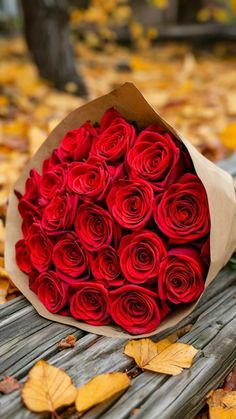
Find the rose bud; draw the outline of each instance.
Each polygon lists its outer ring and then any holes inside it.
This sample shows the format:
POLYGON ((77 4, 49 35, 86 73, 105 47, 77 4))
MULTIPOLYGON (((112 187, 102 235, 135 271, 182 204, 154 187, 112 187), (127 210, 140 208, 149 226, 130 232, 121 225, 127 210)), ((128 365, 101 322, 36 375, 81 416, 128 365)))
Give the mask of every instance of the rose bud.
POLYGON ((41 195, 41 199, 43 198, 48 201, 49 200, 58 192, 62 191, 66 183, 67 171, 67 164, 62 164, 55 167, 51 170, 42 175, 40 182, 39 189, 41 195))
POLYGON ((80 277, 84 278, 88 277, 87 276, 86 272, 88 268, 88 263, 87 256, 85 251, 82 247, 77 236, 73 233, 68 233, 62 235, 59 239, 53 250, 52 259, 56 269, 57 276, 66 282, 72 284, 77 280, 81 280, 80 277))
POLYGON ((183 303, 188 303, 196 301, 202 293, 204 289, 204 276, 205 272, 204 268, 204 264, 196 250, 190 247, 179 247, 169 251, 167 255, 162 261, 160 267, 160 271, 158 279, 158 290, 160 298, 176 304, 183 303))
MULTIPOLYGON (((102 133, 93 139, 90 155, 99 157, 108 162, 117 165, 120 161, 120 160, 126 153, 133 144, 135 140, 136 136, 136 132, 134 126, 128 123, 125 119, 120 116, 114 118, 112 117, 112 121, 109 125, 108 120, 107 121, 102 124, 101 132, 102 133), (105 130, 104 127, 108 127, 105 130)), ((106 118, 109 119, 109 115, 107 114, 106 118)))
POLYGON ((198 177, 195 175, 187 173, 179 179, 177 183, 171 185, 164 193, 160 199, 158 196, 154 202, 154 218, 159 229, 169 238, 171 243, 181 244, 191 242, 200 238, 209 233, 210 224, 208 202, 206 193, 204 187, 198 177))
POLYGON ((56 273, 52 271, 42 273, 38 276, 34 285, 34 289, 36 289, 39 300, 43 303, 47 310, 53 313, 59 312, 66 304, 68 299, 67 296, 68 285, 58 279, 56 273))
POLYGON ((110 191, 107 197, 107 204, 110 211, 115 219, 122 227, 130 229, 139 229, 145 226, 149 219, 152 213, 153 197, 153 192, 151 186, 146 182, 141 180, 133 181, 123 180, 125 181, 120 181, 115 184, 110 191))
POLYGON ((109 287, 122 285, 125 279, 121 278, 121 273, 119 260, 118 255, 113 247, 109 246, 104 246, 97 252, 92 254, 90 259, 91 263, 92 271, 94 278, 100 282, 104 283, 105 286, 109 287))
POLYGON ((27 245, 25 240, 20 240, 16 243, 15 247, 16 255, 16 260, 17 264, 21 271, 28 274, 29 273, 32 271, 33 267, 30 257, 27 245))
POLYGON ((137 138, 134 146, 129 151, 127 157, 127 163, 129 175, 129 179, 142 179, 148 181, 156 192, 160 192, 166 189, 166 187, 177 180, 184 172, 186 170, 185 157, 181 149, 172 138, 171 134, 164 132, 160 133, 160 128, 155 125, 151 125, 142 131, 137 138))
POLYGON ((125 285, 109 293, 110 310, 112 318, 116 323, 131 334, 136 334, 149 333, 156 329, 160 322, 161 318, 159 309, 157 303, 158 299, 157 294, 143 287, 135 285, 125 285))
POLYGON ((94 157, 90 157, 86 162, 72 163, 68 175, 68 186, 71 191, 77 193, 81 199, 88 199, 101 200, 106 192, 111 178, 107 167, 104 161, 98 158, 94 157))
POLYGON ((71 286, 69 291, 70 307, 70 311, 72 316, 77 319, 84 321, 89 324, 98 326, 99 325, 105 325, 111 323, 108 306, 108 292, 105 287, 101 284, 92 282, 84 282, 75 286, 71 286))
POLYGON ((29 230, 26 242, 30 256, 31 261, 34 267, 37 271, 42 272, 48 269, 50 265, 51 261, 52 249, 52 244, 48 237, 43 231, 40 224, 34 223, 29 230))
POLYGON ((74 227, 75 231, 78 236, 80 241, 85 248, 89 251, 95 251, 100 249, 103 245, 107 245, 111 243, 112 239, 113 226, 113 222, 112 218, 108 212, 101 207, 92 203, 88 202, 81 205, 79 207, 76 214, 74 227))
POLYGON ((46 230, 48 234, 56 234, 64 230, 68 230, 72 225, 74 221, 76 209, 77 209, 78 197, 68 193, 69 192, 63 191, 65 192, 59 192, 56 194, 54 196, 45 208, 43 213, 42 220, 42 227, 46 230))
POLYGON ((75 129, 68 132, 63 138, 59 146, 58 151, 58 156, 60 160, 68 162, 75 161, 80 161, 88 157, 92 142, 93 138, 97 135, 96 129, 92 126, 89 121, 85 123, 79 128, 75 129))
POLYGON ((138 285, 141 284, 150 284, 157 280, 161 260, 167 253, 165 245, 162 239, 153 232, 149 230, 142 230, 125 236, 121 240, 119 250, 121 270, 128 281, 138 285))

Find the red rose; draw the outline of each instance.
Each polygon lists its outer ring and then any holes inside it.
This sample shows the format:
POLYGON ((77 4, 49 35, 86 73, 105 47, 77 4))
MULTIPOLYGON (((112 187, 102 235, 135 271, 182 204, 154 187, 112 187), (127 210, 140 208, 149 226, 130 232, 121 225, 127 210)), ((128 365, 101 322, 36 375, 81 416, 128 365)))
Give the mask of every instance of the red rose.
POLYGON ((210 263, 210 237, 208 237, 202 245, 201 248, 201 256, 204 261, 208 267, 210 263))
MULTIPOLYGON (((113 119, 112 115, 112 122, 109 124, 107 120, 103 125, 101 134, 96 137, 93 141, 90 153, 103 159, 108 162, 115 164, 122 158, 133 144, 136 136, 136 132, 134 126, 128 123, 125 119, 120 116, 113 119), (104 131, 103 129, 106 125, 107 127, 104 131)), ((106 117, 109 119, 109 116, 106 117)))
POLYGON ((177 180, 183 174, 186 169, 186 166, 184 156, 180 148, 176 144, 169 133, 160 133, 160 128, 155 125, 151 125, 140 133, 133 148, 128 153, 127 160, 129 175, 129 179, 140 179, 140 178, 149 182, 154 190, 158 192, 162 191, 169 185, 177 180))
POLYGON ((160 322, 161 318, 159 309, 157 303, 157 294, 145 288, 134 285, 126 285, 109 293, 110 309, 112 319, 120 326, 132 334, 139 334, 151 332, 156 329, 160 322))
POLYGON ((113 224, 112 218, 108 212, 101 207, 88 202, 80 205, 77 211, 75 219, 75 231, 79 238, 83 246, 89 251, 95 251, 100 249, 104 245, 110 244, 112 240, 113 224))
POLYGON ((57 274, 59 278, 63 279, 66 283, 74 283, 77 279, 81 281, 81 275, 84 279, 88 276, 86 272, 88 268, 88 263, 87 256, 85 251, 82 247, 79 241, 77 236, 73 233, 68 233, 61 236, 58 241, 53 250, 52 259, 55 265, 57 274))
POLYGON ((37 223, 37 222, 40 218, 40 213, 37 207, 33 205, 29 202, 24 200, 25 199, 21 199, 18 205, 18 209, 21 216, 23 220, 22 225, 22 231, 25 238, 28 234, 29 229, 31 228, 32 224, 37 223))
POLYGON ((54 168, 60 164, 61 164, 61 161, 58 154, 58 149, 55 149, 52 153, 50 157, 48 159, 44 160, 42 168, 42 173, 43 175, 48 172, 50 172, 55 169, 54 168))
POLYGON ((122 227, 132 229, 139 229, 145 226, 152 213, 153 193, 151 186, 146 182, 141 180, 139 181, 127 181, 125 180, 117 182, 112 188, 107 197, 107 204, 110 211, 115 219, 122 227))
POLYGON ((153 232, 149 230, 142 230, 125 236, 122 238, 119 249, 120 261, 121 269, 126 279, 135 284, 149 284, 157 280, 161 260, 167 253, 166 248, 161 238, 153 232))
POLYGON ((82 283, 70 288, 70 311, 73 317, 79 320, 84 321, 89 324, 98 326, 99 325, 105 325, 111 323, 108 306, 108 292, 105 287, 101 284, 96 283, 92 282, 84 282, 82 283))
POLYGON ((116 110, 112 107, 113 108, 109 108, 103 115, 101 119, 100 125, 97 129, 99 133, 101 133, 107 129, 112 123, 118 119, 124 120, 121 114, 116 110))
POLYGON ((63 138, 59 146, 58 151, 58 156, 60 160, 65 161, 80 161, 88 157, 91 146, 93 139, 97 134, 95 129, 90 122, 85 122, 80 128, 74 129, 68 132, 63 138))
POLYGON ((39 224, 33 224, 29 230, 26 242, 28 249, 31 261, 33 265, 37 271, 42 272, 48 269, 50 265, 51 261, 52 249, 52 243, 44 232, 39 224))
POLYGON ((197 300, 204 290, 204 265, 197 251, 194 248, 180 247, 169 251, 167 255, 162 261, 160 267, 160 271, 158 281, 158 290, 160 298, 164 300, 168 300, 175 304, 192 302, 197 300))
POLYGON ((58 279, 56 273, 52 271, 48 271, 40 274, 37 278, 34 284, 34 289, 37 290, 37 294, 40 301, 41 301, 48 311, 55 313, 59 312, 66 304, 68 299, 67 295, 68 285, 58 279))
POLYGON ((42 218, 42 227, 46 230, 48 234, 55 234, 64 230, 68 230, 72 225, 75 217, 75 213, 77 208, 78 198, 75 196, 64 191, 60 193, 56 193, 44 210, 42 218))
POLYGON ((208 203, 205 189, 198 177, 195 175, 187 173, 180 178, 178 182, 170 186, 164 193, 161 199, 157 197, 154 204, 154 218, 158 227, 163 233, 169 237, 171 242, 179 244, 191 242, 200 238, 209 233, 210 224, 208 203))
POLYGON ((62 164, 54 167, 52 170, 48 171, 42 175, 40 182, 39 189, 41 197, 41 199, 50 200, 58 191, 62 191, 64 187, 66 182, 67 170, 67 166, 66 164, 62 164))
POLYGON ((68 185, 70 190, 78 194, 82 199, 87 198, 97 200, 101 200, 104 195, 105 194, 110 181, 110 175, 107 167, 104 161, 95 157, 90 157, 86 162, 72 163, 68 175, 68 185))
POLYGON ((25 186, 25 192, 21 199, 29 202, 32 204, 36 204, 38 203, 39 191, 39 185, 41 176, 39 175, 35 169, 31 169, 29 177, 26 181, 25 186))
POLYGON ((27 245, 25 240, 20 240, 16 243, 15 247, 16 255, 16 260, 17 264, 21 271, 22 271, 25 273, 29 273, 31 272, 33 267, 32 264, 29 253, 27 245))
POLYGON ((124 281, 121 277, 121 273, 118 255, 113 247, 109 246, 103 246, 99 251, 91 255, 91 262, 92 272, 95 279, 103 283, 108 287, 117 286, 122 285, 124 281))

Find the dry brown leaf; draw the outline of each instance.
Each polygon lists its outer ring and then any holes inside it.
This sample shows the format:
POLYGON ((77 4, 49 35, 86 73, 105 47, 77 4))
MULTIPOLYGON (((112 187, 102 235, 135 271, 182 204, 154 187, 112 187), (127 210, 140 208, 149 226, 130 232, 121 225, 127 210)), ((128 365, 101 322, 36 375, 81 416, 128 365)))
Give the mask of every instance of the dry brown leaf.
POLYGON ((235 367, 226 378, 224 382, 223 389, 229 391, 236 390, 236 367, 235 367))
MULTIPOLYGON (((135 340, 128 342, 123 353, 134 358, 138 366, 144 369, 165 374, 174 375, 180 374, 183 370, 183 368, 190 368, 192 364, 192 361, 198 350, 190 345, 178 342, 173 344, 170 339, 166 338, 156 343, 148 339, 135 340)), ((172 339, 178 336, 173 334, 172 339)))
POLYGON ((128 356, 133 357, 137 365, 141 368, 145 368, 145 367, 156 355, 162 351, 172 343, 170 340, 166 339, 161 340, 161 341, 156 343, 149 339, 142 339, 138 340, 133 340, 129 341, 125 347, 124 353, 128 356))
POLYGON ((166 338, 158 342, 154 342, 150 339, 145 339, 133 340, 129 341, 125 347, 124 352, 126 355, 132 357, 140 368, 145 368, 146 365, 157 355, 173 343, 177 341, 181 337, 191 330, 192 326, 191 324, 181 328, 174 332, 166 338))
POLYGON ((172 344, 165 349, 161 352, 146 365, 145 368, 152 371, 170 375, 177 375, 181 373, 184 368, 190 368, 192 364, 192 361, 198 350, 191 345, 186 344, 178 342, 172 344))
POLYGON ((67 337, 62 339, 58 344, 58 348, 61 350, 69 348, 73 348, 75 346, 76 338, 74 335, 68 335, 67 337))
POLYGON ((226 391, 222 389, 216 389, 218 390, 211 391, 208 396, 207 401, 207 403, 209 407, 209 415, 210 419, 235 419, 236 417, 236 391, 226 391))
POLYGON ((128 388, 130 384, 130 379, 126 373, 115 372, 113 373, 102 374, 93 378, 87 383, 79 389, 77 395, 75 404, 77 411, 81 412, 87 410, 96 405, 103 402, 108 399, 114 396, 118 393, 128 388))
POLYGON ((14 378, 10 376, 5 376, 0 382, 0 393, 7 394, 11 393, 16 390, 20 388, 20 384, 17 379, 14 378))
POLYGON ((55 412, 60 407, 72 404, 75 401, 77 390, 73 384, 70 377, 62 370, 50 365, 45 360, 39 360, 30 371, 26 382, 23 387, 22 394, 22 398, 27 408, 34 412, 55 412))

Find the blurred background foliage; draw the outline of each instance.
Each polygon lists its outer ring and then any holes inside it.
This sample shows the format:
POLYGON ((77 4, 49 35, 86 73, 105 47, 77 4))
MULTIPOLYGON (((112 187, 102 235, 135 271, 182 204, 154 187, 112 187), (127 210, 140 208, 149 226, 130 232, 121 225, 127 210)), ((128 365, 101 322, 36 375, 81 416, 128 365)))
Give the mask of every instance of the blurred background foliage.
POLYGON ((228 157, 236 148, 236 0, 32 0, 0 0, 0 304, 16 296, 17 292, 3 269, 4 227, 8 194, 26 162, 35 152, 51 130, 71 111, 87 101, 105 93, 127 81, 133 81, 153 106, 207 157, 214 161, 228 157))

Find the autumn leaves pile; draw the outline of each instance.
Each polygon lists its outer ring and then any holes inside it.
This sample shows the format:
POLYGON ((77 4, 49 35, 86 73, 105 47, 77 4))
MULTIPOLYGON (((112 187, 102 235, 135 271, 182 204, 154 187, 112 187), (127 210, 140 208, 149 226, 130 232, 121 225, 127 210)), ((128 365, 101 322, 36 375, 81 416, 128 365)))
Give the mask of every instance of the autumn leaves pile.
POLYGON ((34 168, 25 184, 25 193, 19 196, 19 211, 22 218, 22 230, 24 238, 16 243, 16 260, 19 268, 29 276, 29 285, 50 312, 70 316, 94 326, 116 324, 132 334, 148 333, 154 331, 165 316, 179 306, 196 301, 204 290, 204 285, 210 262, 209 236, 210 222, 208 203, 204 186, 196 174, 190 157, 184 145, 164 128, 158 125, 151 125, 139 131, 135 121, 127 121, 112 107, 106 111, 99 124, 93 125, 87 121, 80 127, 69 131, 61 140, 59 146, 43 164, 41 176, 34 168))

